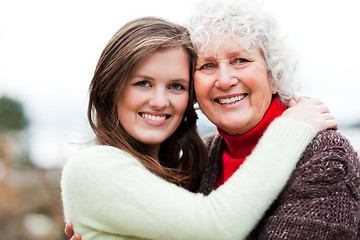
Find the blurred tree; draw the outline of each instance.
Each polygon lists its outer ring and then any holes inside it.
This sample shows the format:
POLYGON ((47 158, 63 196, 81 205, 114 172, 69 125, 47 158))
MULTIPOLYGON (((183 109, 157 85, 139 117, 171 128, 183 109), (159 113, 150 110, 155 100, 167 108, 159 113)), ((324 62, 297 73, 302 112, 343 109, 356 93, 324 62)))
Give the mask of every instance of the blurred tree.
POLYGON ((28 135, 26 130, 29 123, 27 119, 21 102, 3 95, 0 99, 0 239, 15 240, 40 240, 55 239, 59 240, 67 239, 64 235, 62 230, 64 225, 63 220, 60 190, 59 182, 61 171, 56 169, 54 170, 36 168, 30 158, 27 143, 28 135))
POLYGON ((0 159, 9 167, 14 164, 21 167, 33 165, 30 159, 28 150, 25 141, 26 139, 24 131, 27 127, 29 122, 26 117, 22 103, 15 99, 7 96, 1 96, 0 99, 0 159))
POLYGON ((27 166, 31 165, 22 159, 28 159, 28 153, 20 138, 22 130, 26 128, 28 124, 22 104, 18 101, 7 96, 1 96, 0 99, 0 173, 0 192, 2 193, 0 197, 0 216, 5 214, 12 207, 9 203, 13 202, 17 194, 15 190, 12 188, 10 183, 14 165, 23 166, 27 166), (21 162, 26 162, 25 165, 21 162))
POLYGON ((25 116, 22 104, 18 101, 9 97, 5 96, 1 96, 3 97, 0 97, 0 131, 1 133, 11 131, 17 131, 25 129, 28 124, 28 122, 25 116))

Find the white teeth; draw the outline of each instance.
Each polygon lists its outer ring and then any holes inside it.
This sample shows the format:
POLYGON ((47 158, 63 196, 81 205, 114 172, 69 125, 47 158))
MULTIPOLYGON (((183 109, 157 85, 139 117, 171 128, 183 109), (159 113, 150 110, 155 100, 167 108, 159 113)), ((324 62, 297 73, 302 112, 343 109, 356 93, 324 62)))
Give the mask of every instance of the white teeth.
POLYGON ((166 120, 166 116, 156 116, 148 114, 141 114, 142 117, 153 121, 162 121, 166 120))
POLYGON ((231 104, 241 100, 245 98, 246 95, 239 95, 241 96, 237 96, 229 98, 218 99, 219 103, 222 104, 231 104))

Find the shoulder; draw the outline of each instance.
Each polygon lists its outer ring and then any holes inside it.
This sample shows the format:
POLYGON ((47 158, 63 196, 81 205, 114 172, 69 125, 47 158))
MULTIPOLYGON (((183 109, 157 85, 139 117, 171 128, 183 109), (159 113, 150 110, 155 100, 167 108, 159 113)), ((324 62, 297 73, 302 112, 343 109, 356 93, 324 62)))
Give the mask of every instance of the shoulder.
POLYGON ((97 157, 106 155, 111 156, 115 155, 118 156, 130 156, 129 154, 124 151, 117 148, 111 146, 101 145, 94 145, 96 146, 91 146, 80 149, 70 160, 76 159, 80 159, 86 157, 97 157))
POLYGON ((202 140, 203 140, 206 146, 212 145, 211 144, 217 136, 218 136, 220 135, 216 132, 212 132, 212 133, 207 134, 203 136, 202 135, 202 140))
POLYGON ((96 194, 102 191, 110 191, 113 185, 117 186, 117 191, 122 191, 132 184, 131 183, 148 171, 138 160, 126 152, 110 146, 93 146, 81 150, 68 160, 62 171, 61 180, 61 186, 63 195, 65 199, 78 199, 79 201, 89 195, 96 194))
POLYGON ((125 203, 132 197, 130 196, 136 195, 145 184, 141 185, 144 173, 146 169, 138 160, 126 152, 116 148, 108 146, 91 146, 78 151, 74 156, 69 159, 63 169, 61 179, 61 191, 65 217, 74 222, 74 224, 85 226, 89 226, 89 220, 94 225, 93 216, 101 212, 106 212, 112 205, 125 203), (105 198, 107 202, 106 205, 100 204, 105 198))
POLYGON ((221 161, 223 152, 226 147, 226 141, 220 136, 218 132, 216 132, 207 135, 203 137, 203 140, 207 148, 208 152, 208 161, 207 165, 211 165, 215 162, 217 162, 221 161))
POLYGON ((329 147, 339 147, 343 148, 348 149, 350 150, 352 147, 349 140, 345 137, 338 131, 332 130, 327 130, 318 133, 312 142, 312 145, 316 145, 323 146, 325 145, 329 147))
POLYGON ((294 173, 295 179, 299 179, 298 183, 302 183, 302 187, 314 190, 313 194, 322 194, 321 191, 343 191, 344 188, 349 189, 356 197, 360 197, 360 175, 360 162, 358 156, 348 139, 345 138, 340 132, 332 130, 327 130, 317 134, 316 136, 308 146, 302 156, 294 173), (322 186, 319 188, 314 186, 322 186))
POLYGON ((104 162, 109 161, 120 158, 124 160, 132 160, 134 159, 131 155, 124 151, 114 147, 102 145, 98 145, 96 146, 91 146, 81 149, 70 158, 67 162, 65 166, 75 164, 82 164, 86 163, 86 165, 90 165, 90 163, 97 162, 104 162))
POLYGON ((308 146, 304 153, 303 157, 308 158, 314 155, 322 154, 323 158, 327 156, 331 156, 332 158, 341 159, 349 164, 353 164, 358 165, 359 163, 358 155, 352 146, 349 140, 343 136, 340 132, 333 130, 327 130, 325 131, 319 132, 308 146))
POLYGON ((208 158, 205 169, 202 175, 200 185, 197 191, 207 195, 216 188, 216 183, 222 159, 222 154, 225 147, 225 140, 217 133, 219 132, 216 132, 203 136, 203 140, 208 150, 208 158))
POLYGON ((275 237, 277 233, 283 233, 286 227, 286 236, 292 239, 301 236, 305 239, 315 239, 334 238, 334 236, 343 236, 343 239, 355 239, 357 235, 359 224, 360 190, 360 163, 357 155, 350 143, 340 132, 332 130, 327 130, 317 134, 310 144, 307 147, 300 159, 286 187, 276 202, 261 223, 253 233, 255 237, 260 235, 264 238, 268 238, 275 237), (296 224, 292 223, 297 222, 301 224, 301 228, 296 224), (268 231, 276 228, 275 232, 268 231))
POLYGON ((223 143, 224 144, 225 142, 221 136, 220 136, 218 132, 212 132, 214 133, 210 133, 204 136, 202 136, 202 140, 203 140, 208 150, 214 150, 218 151, 220 146, 221 148, 223 143))
POLYGON ((109 146, 91 146, 80 150, 69 159, 66 163, 63 169, 62 174, 62 178, 73 180, 84 179, 93 178, 96 176, 103 176, 110 175, 112 172, 121 170, 122 174, 127 172, 125 171, 135 167, 143 167, 143 165, 135 158, 126 152, 117 148, 109 146))

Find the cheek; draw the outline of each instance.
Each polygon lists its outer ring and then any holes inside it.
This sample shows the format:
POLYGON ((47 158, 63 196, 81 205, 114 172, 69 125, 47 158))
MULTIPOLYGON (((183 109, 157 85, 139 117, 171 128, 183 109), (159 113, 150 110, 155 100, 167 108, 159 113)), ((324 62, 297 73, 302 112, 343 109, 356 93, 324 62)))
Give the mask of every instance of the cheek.
POLYGON ((187 92, 186 94, 174 95, 173 94, 170 100, 173 110, 181 120, 187 108, 189 101, 189 95, 187 92))
POLYGON ((249 76, 250 81, 247 82, 248 86, 253 94, 258 95, 264 98, 270 97, 270 99, 273 92, 270 85, 271 84, 267 72, 264 71, 266 70, 260 69, 256 71, 254 71, 255 73, 259 72, 260 74, 262 71, 262 74, 255 75, 253 74, 250 78, 249 76))
POLYGON ((141 93, 140 95, 135 92, 137 91, 133 91, 130 89, 126 89, 122 94, 117 100, 117 109, 119 118, 120 120, 120 115, 123 119, 127 116, 123 116, 129 114, 129 111, 134 110, 139 103, 143 101, 142 98, 141 93))
POLYGON ((262 85, 264 86, 260 87, 258 94, 254 95, 252 99, 252 104, 254 108, 255 106, 255 115, 261 116, 261 118, 262 118, 266 111, 267 111, 272 99, 272 93, 271 88, 267 85, 262 85))

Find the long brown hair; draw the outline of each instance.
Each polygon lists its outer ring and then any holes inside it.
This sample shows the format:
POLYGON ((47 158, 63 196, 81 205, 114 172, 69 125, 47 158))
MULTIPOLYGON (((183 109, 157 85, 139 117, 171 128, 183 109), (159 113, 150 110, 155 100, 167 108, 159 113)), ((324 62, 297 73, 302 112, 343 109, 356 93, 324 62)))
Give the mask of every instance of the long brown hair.
POLYGON ((146 17, 133 20, 122 27, 107 44, 100 57, 90 87, 88 111, 88 119, 99 144, 112 146, 128 152, 139 160, 150 171, 168 181, 191 190, 195 188, 204 167, 207 156, 207 151, 197 131, 196 124, 197 116, 193 106, 195 99, 193 83, 193 77, 196 55, 191 42, 188 31, 182 26, 168 22, 162 19, 151 17, 146 17), (118 96, 122 93, 128 80, 134 69, 150 55, 156 51, 174 47, 182 47, 188 55, 190 64, 190 79, 189 102, 183 118, 176 132, 161 144, 158 161, 149 155, 147 145, 136 140, 125 131, 118 119, 116 101, 118 96))

